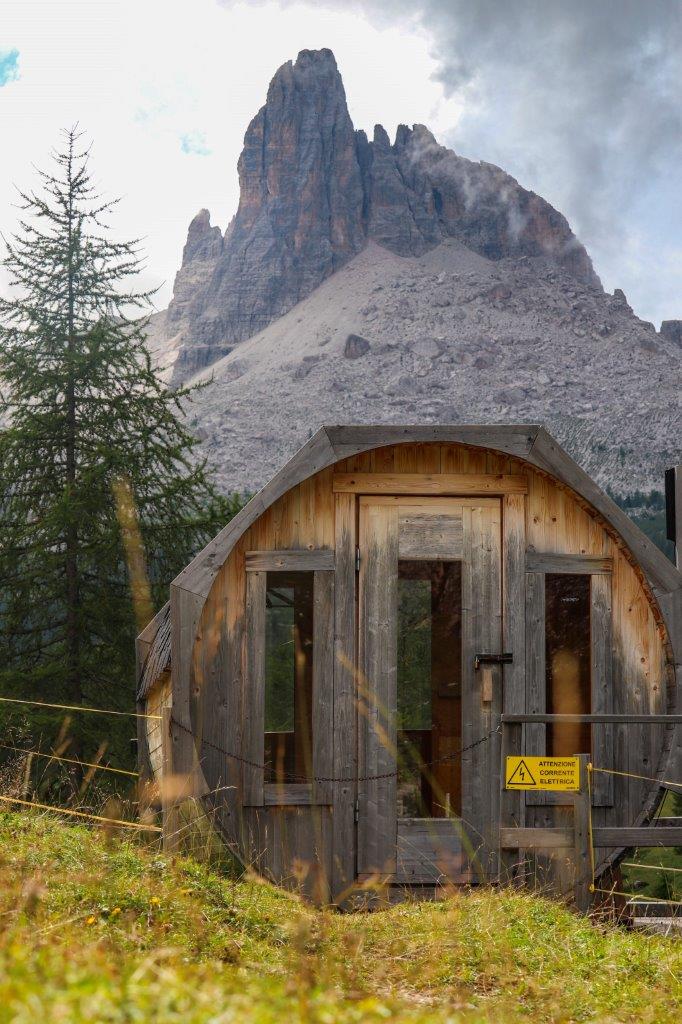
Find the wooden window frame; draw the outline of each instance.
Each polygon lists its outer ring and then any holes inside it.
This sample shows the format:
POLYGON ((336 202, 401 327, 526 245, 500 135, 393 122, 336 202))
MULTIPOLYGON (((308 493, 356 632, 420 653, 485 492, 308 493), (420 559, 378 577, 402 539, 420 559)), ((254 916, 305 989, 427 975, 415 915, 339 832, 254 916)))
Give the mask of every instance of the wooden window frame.
MULTIPOLYGON (((545 652, 546 623, 545 610, 545 575, 563 574, 590 575, 590 631, 591 713, 613 713, 612 577, 613 560, 607 557, 572 554, 540 553, 527 550, 525 582, 526 626, 526 709, 528 713, 546 713, 546 675, 545 652)), ((592 759, 595 764, 614 764, 614 731, 611 725, 592 725, 592 759)), ((598 807, 613 807, 614 798, 613 775, 595 772, 592 778, 592 804, 598 807)), ((530 756, 546 756, 546 725, 529 723, 525 727, 524 750, 530 756)), ((537 792, 526 792, 526 805, 533 806, 570 804, 572 799, 569 794, 537 792)))
POLYGON ((326 805, 332 803, 333 738, 334 566, 334 552, 327 549, 305 550, 298 551, 246 552, 246 645, 243 699, 244 715, 244 762, 242 766, 243 802, 245 806, 326 805), (265 734, 265 619, 267 572, 313 572, 313 616, 312 781, 308 783, 266 784, 264 780, 265 734))

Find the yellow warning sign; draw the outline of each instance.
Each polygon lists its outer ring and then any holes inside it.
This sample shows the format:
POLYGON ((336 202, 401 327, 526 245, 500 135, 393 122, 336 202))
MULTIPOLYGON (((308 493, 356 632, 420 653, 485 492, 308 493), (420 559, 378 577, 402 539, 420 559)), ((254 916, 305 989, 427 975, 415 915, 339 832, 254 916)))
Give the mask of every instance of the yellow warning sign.
POLYGON ((580 787, 580 779, 579 758, 573 757, 506 756, 505 789, 534 790, 577 791, 580 787))

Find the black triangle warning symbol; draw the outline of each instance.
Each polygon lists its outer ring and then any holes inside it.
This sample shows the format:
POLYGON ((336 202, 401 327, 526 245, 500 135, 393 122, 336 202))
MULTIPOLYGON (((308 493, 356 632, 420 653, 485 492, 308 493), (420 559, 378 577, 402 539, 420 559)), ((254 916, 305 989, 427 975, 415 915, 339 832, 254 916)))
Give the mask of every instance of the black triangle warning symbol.
POLYGON ((522 758, 507 781, 507 786, 533 786, 537 784, 525 761, 522 758))

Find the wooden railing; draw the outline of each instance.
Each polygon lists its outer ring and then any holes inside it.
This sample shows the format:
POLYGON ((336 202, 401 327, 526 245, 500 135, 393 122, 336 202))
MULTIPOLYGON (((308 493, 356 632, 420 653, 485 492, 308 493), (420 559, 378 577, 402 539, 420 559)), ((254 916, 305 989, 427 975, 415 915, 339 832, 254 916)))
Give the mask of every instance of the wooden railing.
POLYGON ((591 905, 594 891, 594 848, 661 847, 682 846, 682 818, 658 819, 654 826, 593 827, 590 788, 590 758, 588 754, 578 754, 580 762, 580 789, 573 794, 573 827, 546 828, 520 826, 525 791, 505 790, 505 767, 507 755, 522 755, 522 725, 527 724, 557 724, 682 725, 682 715, 605 714, 502 714, 501 773, 502 786, 499 836, 500 856, 500 877, 502 881, 512 877, 520 850, 547 849, 573 849, 575 859, 575 900, 577 908, 587 913, 591 905))

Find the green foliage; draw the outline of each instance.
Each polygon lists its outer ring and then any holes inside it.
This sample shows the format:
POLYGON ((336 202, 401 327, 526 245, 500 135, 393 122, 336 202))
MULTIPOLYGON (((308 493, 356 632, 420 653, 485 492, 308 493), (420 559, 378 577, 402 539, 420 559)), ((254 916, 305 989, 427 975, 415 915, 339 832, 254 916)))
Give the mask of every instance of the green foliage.
MULTIPOLYGON (((92 188, 87 153, 80 150, 78 133, 70 130, 63 151, 53 154, 53 171, 40 173, 40 191, 20 194, 22 215, 18 234, 8 241, 5 265, 14 297, 0 300, 0 384, 4 430, 0 437, 0 574, 5 583, 0 602, 0 692, 68 704, 92 703, 119 709, 134 707, 133 638, 167 596, 168 583, 200 545, 236 512, 240 500, 218 496, 195 452, 196 442, 179 417, 188 392, 169 392, 155 374, 145 342, 149 296, 130 285, 141 265, 137 243, 113 241, 105 220, 115 204, 102 201, 92 188)), ((104 735, 117 763, 128 758, 131 723, 77 715, 72 722, 70 750, 80 756, 92 756, 104 735)), ((30 719, 33 743, 55 740, 55 715, 37 711, 30 719)))
POLYGON ((295 646, 294 587, 269 588, 265 624, 265 732, 294 732, 295 682, 295 646))
POLYGON ((649 492, 644 492, 637 490, 626 496, 617 496, 607 488, 609 495, 630 517, 642 531, 670 560, 674 562, 674 545, 667 539, 666 530, 665 497, 663 492, 655 489, 649 492))
POLYGON ((398 623, 397 652, 398 676, 397 693, 399 730, 429 730, 432 725, 431 692, 431 621, 432 617, 431 602, 431 579, 399 579, 398 584, 398 623))
POLYGON ((240 1021, 273 1024, 368 1024, 389 1020, 401 1024, 458 1024, 589 1021, 662 1024, 679 1020, 682 943, 579 918, 559 903, 515 890, 476 889, 460 891, 436 903, 407 903, 372 913, 340 914, 317 910, 259 880, 223 878, 188 858, 165 858, 157 849, 32 814, 0 814, 0 1024, 28 1024, 33 1021, 187 1024, 240 1021))
MULTIPOLYGON (((662 899, 682 900, 682 846, 671 848, 643 848, 636 850, 628 861, 629 866, 640 864, 644 867, 628 866, 623 867, 624 887, 629 891, 634 891, 641 896, 662 899), (650 870, 655 867, 661 867, 660 871, 650 870)), ((658 814, 663 817, 682 817, 682 795, 668 789, 658 814)))

